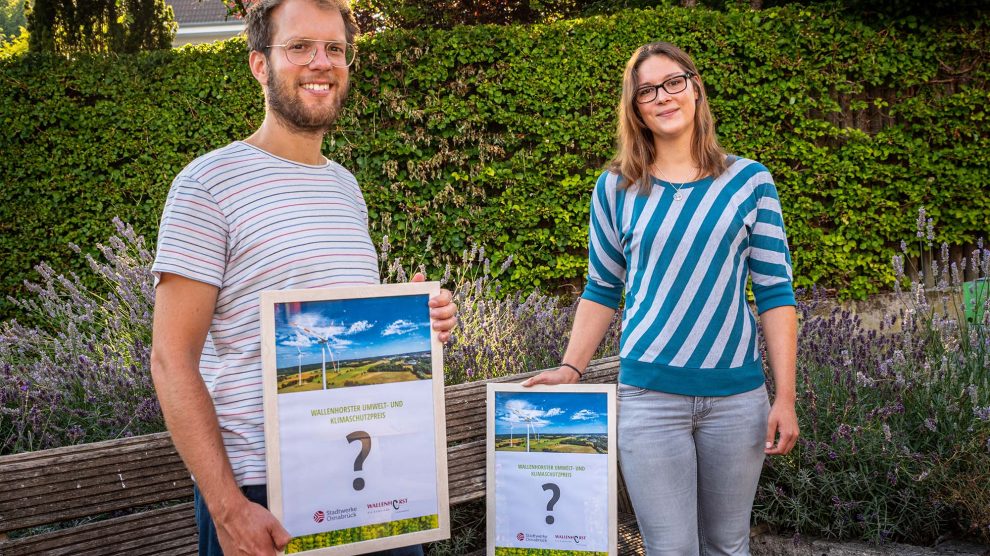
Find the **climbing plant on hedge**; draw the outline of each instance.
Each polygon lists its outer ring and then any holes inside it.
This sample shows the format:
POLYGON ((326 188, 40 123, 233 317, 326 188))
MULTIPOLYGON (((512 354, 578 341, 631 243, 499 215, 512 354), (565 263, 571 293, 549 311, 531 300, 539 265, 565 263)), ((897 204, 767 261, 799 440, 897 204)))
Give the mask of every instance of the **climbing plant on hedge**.
MULTIPOLYGON (((339 124, 327 139, 326 152, 355 173, 366 194, 375 238, 389 234, 393 254, 424 263, 435 273, 472 243, 485 246, 494 265, 514 255, 508 286, 558 288, 583 282, 588 202, 594 179, 612 154, 615 107, 624 63, 636 46, 656 39, 671 39, 694 55, 709 88, 722 142, 731 152, 760 160, 774 172, 783 203, 799 286, 817 283, 837 288, 844 296, 862 296, 892 282, 889 258, 914 228, 915 208, 923 204, 940 224, 940 241, 968 244, 990 229, 990 155, 986 51, 990 51, 986 17, 952 29, 931 28, 910 19, 878 28, 837 18, 828 11, 793 6, 752 12, 665 8, 530 26, 484 26, 380 33, 359 42, 359 61, 353 69, 351 96, 339 124), (433 254, 422 253, 428 235, 433 237, 433 254)), ((111 234, 111 216, 121 216, 151 240, 171 178, 194 157, 248 134, 260 123, 263 111, 260 89, 249 74, 242 39, 216 45, 114 57, 82 56, 70 61, 35 55, 0 62, 1 175, 0 206, 0 289, 15 296, 36 262, 47 259, 57 268, 70 268, 69 241, 87 248, 111 234)))

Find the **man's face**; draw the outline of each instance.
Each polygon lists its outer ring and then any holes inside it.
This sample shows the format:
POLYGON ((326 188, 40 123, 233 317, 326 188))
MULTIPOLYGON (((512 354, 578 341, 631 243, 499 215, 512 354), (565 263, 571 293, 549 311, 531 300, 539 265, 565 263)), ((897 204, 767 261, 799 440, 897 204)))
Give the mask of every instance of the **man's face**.
MULTIPOLYGON (((333 64, 327 56, 324 48, 318 48, 316 56, 308 65, 302 66, 289 63, 283 47, 274 47, 269 50, 267 58, 267 77, 265 81, 268 107, 279 121, 295 131, 325 133, 337 118, 348 91, 349 68, 333 64)), ((311 0, 288 0, 272 12, 273 33, 272 44, 285 44, 292 39, 307 39, 346 42, 346 33, 343 19, 338 9, 322 7, 311 0)))

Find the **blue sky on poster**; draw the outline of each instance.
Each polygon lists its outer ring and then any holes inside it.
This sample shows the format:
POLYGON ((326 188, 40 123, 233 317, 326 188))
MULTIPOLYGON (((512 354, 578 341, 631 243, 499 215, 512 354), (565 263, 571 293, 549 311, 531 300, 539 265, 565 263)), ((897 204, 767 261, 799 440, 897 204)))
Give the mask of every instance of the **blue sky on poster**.
MULTIPOLYGON (((335 360, 357 359, 426 351, 430 349, 430 330, 428 294, 416 295, 286 303, 275 304, 276 355, 278 368, 321 363, 324 342, 335 360)), ((332 361, 328 354, 327 362, 332 361)))
POLYGON ((603 393, 504 392, 495 392, 495 434, 525 433, 528 426, 538 430, 542 434, 607 434, 607 396, 603 393))

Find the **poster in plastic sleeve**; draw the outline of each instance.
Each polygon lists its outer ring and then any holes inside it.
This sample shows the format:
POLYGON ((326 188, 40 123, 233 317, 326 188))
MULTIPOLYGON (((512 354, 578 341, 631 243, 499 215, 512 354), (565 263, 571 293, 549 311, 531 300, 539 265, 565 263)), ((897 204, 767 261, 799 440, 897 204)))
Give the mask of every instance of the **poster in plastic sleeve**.
POLYGON ((617 555, 616 496, 616 458, 615 385, 565 385, 525 388, 517 384, 489 384, 487 392, 487 556, 607 556, 617 555))
POLYGON ((440 292, 438 282, 389 285, 262 292, 261 308, 264 408, 269 508, 293 537, 284 552, 318 556, 365 553, 449 538, 449 529, 442 348, 430 324, 428 299, 440 292))

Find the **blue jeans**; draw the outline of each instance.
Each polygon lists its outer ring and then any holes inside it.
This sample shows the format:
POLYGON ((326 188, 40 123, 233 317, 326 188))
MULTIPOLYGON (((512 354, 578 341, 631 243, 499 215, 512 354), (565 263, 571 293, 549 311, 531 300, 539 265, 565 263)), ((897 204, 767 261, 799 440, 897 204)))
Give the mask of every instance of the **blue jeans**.
MULTIPOLYGON (((216 529, 208 511, 206 504, 198 488, 194 485, 194 500, 195 514, 199 535, 199 556, 224 556, 218 540, 216 529)), ((267 508, 267 490, 266 485, 253 485, 240 488, 249 500, 267 508)), ((367 556, 423 556, 422 545, 415 545, 406 547, 371 553, 367 553, 367 556)))
POLYGON ((763 463, 769 404, 766 389, 762 386, 749 392, 723 397, 698 397, 671 394, 620 384, 618 390, 618 443, 621 468, 649 556, 748 555, 751 510, 763 463))

